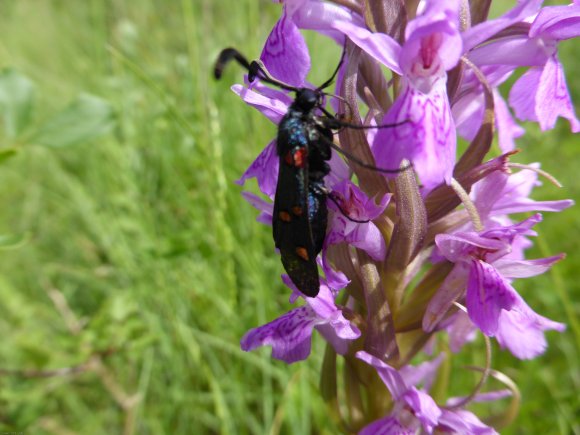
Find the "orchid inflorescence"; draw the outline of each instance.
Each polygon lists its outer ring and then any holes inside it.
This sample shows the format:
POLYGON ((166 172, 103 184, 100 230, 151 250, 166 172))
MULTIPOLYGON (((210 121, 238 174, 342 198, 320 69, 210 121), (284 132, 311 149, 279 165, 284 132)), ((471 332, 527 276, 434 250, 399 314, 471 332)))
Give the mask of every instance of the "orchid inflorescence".
MULTIPOLYGON (((542 8, 542 0, 523 0, 497 19, 487 19, 491 0, 372 0, 285 0, 281 16, 266 41, 259 60, 274 78, 295 87, 309 87, 306 78, 312 63, 301 29, 310 29, 324 35, 346 50, 330 105, 351 123, 368 126, 394 124, 393 128, 365 129, 341 128, 334 138, 341 148, 357 158, 383 168, 398 168, 412 163, 412 169, 387 176, 334 155, 324 184, 341 203, 329 202, 328 228, 319 262, 322 273, 319 296, 310 299, 299 292, 286 275, 281 278, 292 291, 290 302, 302 299, 305 303, 267 324, 250 330, 241 341, 243 351, 269 345, 274 358, 293 364, 310 356, 312 331, 317 330, 327 342, 322 375, 322 395, 334 408, 345 431, 365 434, 435 432, 496 433, 465 407, 471 402, 497 400, 517 393, 508 379, 490 368, 490 336, 519 359, 535 358, 546 350, 545 330, 563 331, 566 326, 535 313, 516 290, 514 280, 544 273, 564 255, 526 260, 523 252, 532 245, 533 227, 543 219, 540 211, 560 211, 574 204, 571 200, 535 201, 529 197, 540 176, 556 182, 535 163, 527 165, 512 162, 516 139, 525 133, 513 118, 538 122, 542 130, 552 129, 558 117, 567 118, 574 133, 580 130, 558 56, 558 41, 580 36, 580 3, 542 8), (429 395, 442 361, 460 350, 480 332, 486 342, 487 360, 479 370, 482 380, 461 399, 429 395), (528 68, 512 85, 506 102, 498 88, 520 67, 528 68), (337 392, 336 355, 344 357, 345 394, 337 392), (502 380, 512 388, 483 392, 490 375, 502 380), (500 155, 486 161, 496 129, 500 155), (464 152, 457 157, 457 136, 469 142, 464 152), (509 215, 528 212, 528 218, 514 222, 509 215)), ((274 141, 270 142, 239 180, 239 184, 253 177, 266 198, 246 192, 243 196, 260 211, 258 221, 271 225, 278 164, 274 141)), ((292 94, 257 81, 232 86, 234 93, 278 124, 293 100, 292 94)))

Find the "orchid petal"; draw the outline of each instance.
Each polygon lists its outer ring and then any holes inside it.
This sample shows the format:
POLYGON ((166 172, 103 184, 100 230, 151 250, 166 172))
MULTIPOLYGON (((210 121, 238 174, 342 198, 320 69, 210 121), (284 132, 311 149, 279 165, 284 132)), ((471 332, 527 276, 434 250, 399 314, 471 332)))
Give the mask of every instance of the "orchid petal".
POLYGON ((518 294, 516 302, 510 311, 502 311, 499 321, 499 325, 496 336, 499 343, 502 348, 506 348, 516 357, 522 359, 531 359, 543 353, 547 346, 544 331, 549 330, 555 330, 561 332, 565 330, 566 326, 562 323, 556 322, 539 315, 532 310, 518 294))
POLYGON ((276 150, 276 141, 272 141, 266 147, 258 156, 250 166, 244 173, 240 179, 236 181, 237 184, 242 185, 250 178, 256 178, 260 189, 263 193, 271 198, 273 198, 276 191, 277 183, 277 178, 279 163, 279 159, 276 150))
POLYGON ((520 37, 505 38, 497 40, 476 48, 469 54, 468 58, 474 63, 479 66, 490 65, 508 65, 514 68, 518 66, 543 66, 549 56, 555 52, 555 47, 552 43, 547 45, 544 41, 537 39, 530 39, 525 35, 520 37))
POLYGON ((333 200, 328 206, 335 211, 331 220, 328 233, 325 239, 325 246, 346 242, 358 248, 366 251, 373 259, 380 261, 384 259, 386 254, 386 245, 383 237, 378 228, 371 222, 366 222, 379 216, 385 209, 392 195, 388 194, 383 197, 380 204, 376 204, 361 190, 349 180, 343 180, 333 186, 332 196, 333 200), (352 220, 362 221, 356 223, 352 220))
POLYGON ((257 221, 272 226, 273 203, 265 200, 261 197, 253 193, 244 191, 242 195, 247 202, 255 208, 261 212, 256 219, 257 221))
POLYGON ((529 70, 513 85, 509 97, 510 104, 513 108, 517 117, 522 120, 530 120, 539 122, 543 131, 554 127, 556 120, 560 115, 570 121, 572 132, 580 132, 580 121, 576 118, 567 87, 562 67, 555 54, 548 58, 543 68, 534 67, 529 70))
POLYGON ((502 30, 533 15, 539 10, 544 0, 525 0, 519 2, 515 7, 502 16, 496 19, 483 22, 472 27, 463 32, 464 50, 467 52, 477 45, 489 39, 502 30))
POLYGON ((322 268, 324 272, 327 283, 330 289, 336 290, 341 289, 347 286, 350 282, 346 275, 340 271, 334 270, 329 263, 327 256, 327 250, 329 245, 325 238, 325 244, 322 251, 321 262, 322 268))
POLYGON ((558 212, 570 207, 575 204, 573 200, 540 201, 535 201, 528 198, 519 198, 511 203, 501 204, 496 207, 492 210, 493 215, 501 214, 501 215, 539 211, 558 212))
POLYGON ((420 57, 422 67, 428 69, 435 63, 440 63, 442 70, 447 71, 453 68, 457 63, 462 53, 462 40, 458 28, 459 1, 455 0, 437 0, 426 3, 425 11, 409 22, 405 30, 406 36, 406 41, 401 51, 399 63, 402 70, 407 74, 414 74, 413 66, 420 57))
POLYGON ((426 308, 422 323, 423 330, 427 332, 432 332, 438 325, 448 312, 452 305, 461 295, 465 289, 469 270, 467 266, 464 262, 458 262, 445 279, 440 288, 432 298, 426 308))
POLYGON ((337 354, 344 355, 347 353, 352 341, 360 337, 361 333, 356 327, 350 324, 350 322, 343 320, 344 321, 327 324, 318 325, 316 328, 326 341, 332 345, 337 354))
POLYGON ((402 160, 406 159, 412 162, 426 191, 441 183, 450 179, 455 162, 456 144, 456 136, 454 124, 445 87, 445 77, 441 77, 433 86, 429 94, 425 94, 407 83, 404 91, 397 99, 383 120, 383 124, 406 123, 389 129, 381 129, 375 138, 372 149, 378 166, 390 169, 398 168, 402 160))
POLYGON ((348 352, 350 345, 350 339, 346 339, 342 338, 337 335, 335 329, 331 325, 327 324, 323 324, 315 327, 319 334, 323 337, 326 342, 330 344, 338 355, 344 355, 348 352))
POLYGON ((329 35, 338 41, 339 39, 337 30, 333 30, 335 24, 339 22, 349 23, 358 26, 365 26, 362 17, 345 8, 338 5, 326 2, 316 1, 307 1, 305 5, 299 8, 293 15, 293 20, 300 28, 304 29, 315 30, 323 34, 329 35))
POLYGON ((413 435, 417 433, 416 429, 404 427, 395 416, 387 416, 373 422, 363 428, 359 433, 359 435, 413 435))
MULTIPOLYGON (((540 211, 550 211, 557 212, 569 207, 575 203, 571 200, 549 201, 535 201, 529 198, 533 187, 539 184, 537 180, 537 173, 531 170, 523 170, 513 174, 508 174, 498 171, 492 173, 474 185, 472 189, 472 197, 475 202, 481 217, 485 219, 491 216, 505 215, 516 213, 540 211)), ((532 168, 540 168, 538 164, 530 164, 532 168)))
POLYGON ((499 259, 494 262, 494 267, 505 277, 509 279, 524 278, 530 277, 545 273, 548 270, 557 262, 564 258, 564 253, 556 256, 532 260, 519 260, 519 261, 508 259, 499 259))
POLYGON ((441 254, 445 256, 449 261, 456 262, 466 258, 466 253, 473 247, 481 248, 493 251, 503 249, 505 246, 505 242, 481 236, 473 232, 459 232, 454 234, 440 234, 436 236, 435 241, 439 249, 441 254))
POLYGON ((555 55, 549 58, 542 72, 536 98, 536 113, 542 130, 550 129, 554 127, 557 117, 560 116, 568 119, 571 125, 571 130, 575 133, 580 131, 580 122, 574 112, 567 86, 562 65, 555 55))
POLYGON ((371 258, 376 261, 380 261, 384 260, 386 253, 386 246, 385 241, 380 231, 377 226, 370 222, 366 223, 358 224, 355 230, 346 237, 346 241, 352 245, 367 252, 371 258))
POLYGON ((316 326, 316 328, 333 347, 338 354, 344 355, 348 350, 351 341, 357 339, 361 334, 360 330, 344 317, 341 311, 335 306, 333 293, 325 284, 321 285, 319 295, 315 298, 306 298, 307 302, 320 319, 325 319, 325 323, 316 326))
POLYGON ((276 79, 296 87, 301 87, 304 85, 311 63, 307 45, 296 24, 285 13, 276 24, 272 30, 265 44, 260 58, 268 70, 276 79))
MULTIPOLYGON (((267 324, 249 331, 241 340, 242 350, 249 351, 261 346, 272 345, 272 357, 290 363, 305 359, 310 355, 312 330, 315 326, 320 330, 340 354, 348 351, 348 342, 360 337, 360 331, 343 316, 342 312, 334 303, 334 294, 322 279, 318 296, 314 298, 304 297, 307 306, 297 308, 287 313, 267 324)), ((294 291, 290 298, 292 303, 301 295, 287 275, 283 275, 282 280, 294 291)))
POLYGON ((251 106, 257 109, 271 121, 276 124, 279 124, 282 118, 287 112, 289 106, 285 103, 276 98, 270 98, 247 88, 239 84, 231 86, 232 91, 242 98, 242 100, 251 106))
POLYGON ((495 117, 498 133, 498 139, 500 150, 504 153, 516 149, 514 139, 522 136, 525 132, 525 130, 515 122, 509 111, 507 104, 503 98, 495 88, 494 91, 494 101, 495 117))
POLYGON ((469 141, 472 141, 476 134, 482 122, 484 110, 484 93, 477 91, 479 92, 468 92, 453 103, 452 112, 457 131, 460 136, 469 141))
POLYGON ((454 353, 458 353, 466 343, 473 341, 476 337, 476 329, 469 317, 464 311, 460 310, 456 315, 455 321, 451 325, 446 328, 449 336, 449 342, 450 350, 454 353))
POLYGON ((537 37, 548 38, 556 40, 564 40, 580 36, 580 4, 575 5, 559 6, 551 6, 542 8, 532 24, 529 34, 530 37, 537 37))
MULTIPOLYGON (((359 220, 371 220, 375 219, 383 213, 393 194, 385 194, 378 205, 349 179, 345 178, 332 186, 333 191, 333 195, 340 206, 341 211, 345 213, 349 218, 359 220)), ((337 209, 336 204, 330 203, 331 208, 337 209)))
MULTIPOLYGON (((476 394, 471 400, 476 403, 483 403, 500 400, 506 398, 513 396, 513 392, 508 389, 501 389, 503 390, 498 390, 481 393, 476 394)), ((450 407, 454 407, 461 403, 465 400, 466 396, 461 396, 457 397, 453 397, 449 398, 446 402, 446 406, 450 407)))
POLYGON ((350 40, 364 51, 397 74, 401 74, 402 72, 399 66, 399 59, 401 51, 400 45, 391 37, 382 33, 372 33, 364 27, 356 24, 343 21, 338 21, 333 24, 333 28, 340 31, 350 38, 350 40))
POLYGON ((514 238, 519 235, 524 236, 533 236, 538 235, 531 228, 543 219, 541 213, 537 213, 518 223, 512 225, 495 228, 490 229, 481 233, 480 236, 484 238, 503 240, 507 243, 513 242, 514 238))
POLYGON ((539 85, 542 73, 542 69, 538 67, 530 68, 530 69, 519 78, 512 87, 509 94, 509 104, 514 110, 516 117, 522 120, 526 120, 537 121, 538 119, 535 110, 536 91, 539 85))
POLYGON ((311 310, 306 307, 299 307, 260 327, 252 329, 245 334, 241 341, 241 348, 245 351, 250 351, 261 346, 272 346, 272 357, 284 361, 289 364, 306 359, 310 353, 311 349, 311 338, 312 330, 319 321, 311 310))
POLYGON ((469 411, 463 410, 454 410, 452 411, 443 409, 442 414, 439 420, 440 428, 443 432, 447 432, 459 434, 488 435, 494 435, 498 433, 492 428, 486 425, 477 418, 474 414, 469 411))
POLYGON ((475 325, 485 334, 492 337, 496 332, 498 328, 499 315, 502 309, 509 310, 516 303, 517 293, 513 288, 498 272, 494 267, 480 260, 471 260, 471 267, 468 282, 466 298, 466 304, 469 316, 475 325))
POLYGON ((325 184, 331 188, 342 181, 349 179, 351 175, 349 166, 346 163, 340 156, 337 152, 333 150, 330 161, 328 163, 331 169, 330 173, 325 177, 325 184))
POLYGON ((398 400, 402 398, 408 388, 399 372, 395 369, 381 360, 365 351, 358 351, 355 356, 375 368, 379 376, 383 381, 391 393, 394 400, 398 400))
POLYGON ((428 391, 436 376, 439 367, 445 358, 445 354, 442 353, 432 360, 421 363, 415 366, 409 365, 404 366, 398 370, 404 380, 406 385, 415 385, 424 384, 424 390, 428 391))
POLYGON ((293 19, 295 18, 296 13, 300 11, 300 9, 307 7, 309 0, 272 0, 276 2, 284 3, 285 7, 285 13, 293 19))
POLYGON ((413 411, 414 415, 421 423, 424 429, 430 434, 437 424, 442 412, 433 399, 433 398, 423 391, 418 390, 414 387, 410 387, 403 397, 404 400, 413 411))

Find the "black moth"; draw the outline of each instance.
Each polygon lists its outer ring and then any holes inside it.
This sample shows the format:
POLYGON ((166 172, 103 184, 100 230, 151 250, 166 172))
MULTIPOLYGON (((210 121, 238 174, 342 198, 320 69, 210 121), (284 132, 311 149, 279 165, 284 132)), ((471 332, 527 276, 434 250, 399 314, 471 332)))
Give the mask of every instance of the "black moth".
MULTIPOLYGON (((273 235, 276 247, 280 250, 282 263, 291 280, 301 292, 310 297, 317 297, 320 285, 316 258, 322 249, 326 233, 327 221, 327 197, 340 206, 327 191, 324 184, 324 177, 331 171, 328 162, 333 148, 356 163, 370 169, 388 173, 396 173, 407 168, 394 170, 382 169, 363 163, 351 155, 346 153, 333 143, 333 130, 343 127, 354 128, 369 128, 362 126, 349 124, 336 118, 323 107, 324 95, 323 90, 332 83, 342 63, 342 58, 330 79, 315 89, 294 87, 273 78, 260 61, 248 62, 244 56, 233 48, 226 48, 221 52, 215 65, 214 74, 217 79, 221 77, 225 64, 234 59, 249 71, 249 80, 253 81, 257 77, 266 82, 286 90, 295 92, 296 97, 278 126, 277 151, 280 161, 273 215, 273 235), (318 115, 317 111, 323 112, 324 116, 318 115)), ((384 125, 377 128, 390 127, 394 125, 384 125)))

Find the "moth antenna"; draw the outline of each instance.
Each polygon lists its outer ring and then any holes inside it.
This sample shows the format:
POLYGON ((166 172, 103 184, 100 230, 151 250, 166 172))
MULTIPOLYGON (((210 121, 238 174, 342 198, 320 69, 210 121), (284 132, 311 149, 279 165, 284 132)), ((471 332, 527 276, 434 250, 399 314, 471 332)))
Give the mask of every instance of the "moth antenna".
POLYGON ((410 120, 405 120, 395 123, 374 125, 362 125, 345 122, 338 119, 334 116, 330 114, 323 110, 328 117, 324 119, 325 125, 329 128, 334 129, 338 129, 342 127, 346 127, 348 128, 362 130, 377 129, 392 128, 400 126, 410 122, 410 120))
POLYGON ((413 164, 411 163, 400 168, 396 169, 389 169, 383 168, 368 164, 359 159, 352 154, 342 149, 337 145, 333 142, 323 136, 320 136, 319 139, 326 143, 333 149, 345 157, 349 160, 367 169, 372 170, 383 173, 391 174, 395 174, 403 172, 413 168, 413 164))
POLYGON ((337 66, 332 75, 332 76, 316 89, 316 91, 321 91, 332 83, 337 75, 344 61, 346 54, 346 46, 347 40, 345 36, 344 40, 342 52, 341 57, 337 66))
POLYGON ((261 60, 258 59, 251 62, 248 69, 249 70, 248 81, 253 82, 256 77, 266 82, 274 85, 280 88, 287 90, 296 92, 298 89, 291 85, 274 78, 269 72, 261 60))
POLYGON ((261 60, 257 60, 250 62, 236 49, 230 47, 221 51, 215 64, 214 69, 214 76, 216 79, 220 79, 227 64, 233 60, 237 61, 238 63, 248 71, 248 78, 250 82, 254 81, 256 77, 266 82, 286 90, 293 91, 297 91, 297 88, 274 78, 269 72, 261 60))
POLYGON ((223 49, 220 53, 214 67, 214 76, 216 79, 220 79, 226 66, 230 61, 235 60, 242 66, 248 70, 250 70, 250 64, 246 58, 237 50, 233 48, 229 47, 230 48, 223 49))
MULTIPOLYGON (((331 93, 322 92, 321 94, 325 96, 330 96, 340 100, 341 101, 346 104, 351 112, 353 112, 353 109, 350 103, 344 98, 339 95, 331 93)), ((320 109, 328 116, 332 118, 336 118, 335 116, 331 115, 323 108, 320 109)))
POLYGON ((340 204, 339 204, 338 200, 334 197, 333 192, 332 192, 328 194, 328 198, 335 204, 343 216, 344 216, 349 220, 356 223, 367 223, 371 221, 369 220, 358 220, 350 217, 347 212, 346 213, 340 204))

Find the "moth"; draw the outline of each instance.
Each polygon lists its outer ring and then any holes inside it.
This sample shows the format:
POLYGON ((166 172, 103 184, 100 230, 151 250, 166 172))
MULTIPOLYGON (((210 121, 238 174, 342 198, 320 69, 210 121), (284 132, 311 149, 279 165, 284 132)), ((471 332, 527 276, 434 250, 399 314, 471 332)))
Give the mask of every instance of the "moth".
POLYGON ((320 287, 318 269, 316 258, 322 249, 326 235, 328 215, 327 198, 333 200, 344 215, 352 221, 361 222, 351 218, 343 211, 325 187, 324 178, 330 171, 329 161, 333 149, 358 164, 367 168, 387 173, 397 173, 408 168, 402 168, 393 170, 380 168, 365 163, 341 149, 333 141, 333 131, 342 128, 388 128, 399 124, 375 126, 371 127, 351 124, 342 120, 328 112, 324 107, 326 93, 324 91, 334 80, 344 59, 344 51, 337 67, 331 77, 320 86, 314 89, 291 86, 272 77, 260 61, 249 62, 240 52, 233 48, 225 48, 220 54, 214 68, 214 76, 219 80, 227 63, 234 59, 249 72, 248 78, 250 82, 257 78, 282 89, 294 92, 296 97, 278 126, 276 151, 279 158, 279 172, 274 202, 273 221, 273 236, 276 248, 280 251, 282 263, 291 280, 302 293, 310 297, 316 297, 320 287))

